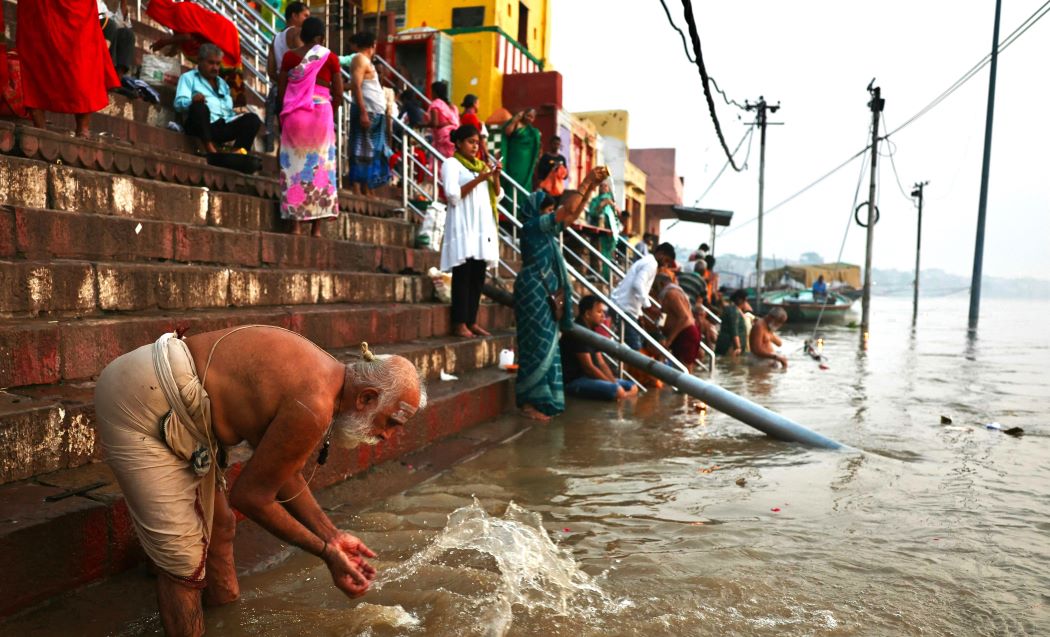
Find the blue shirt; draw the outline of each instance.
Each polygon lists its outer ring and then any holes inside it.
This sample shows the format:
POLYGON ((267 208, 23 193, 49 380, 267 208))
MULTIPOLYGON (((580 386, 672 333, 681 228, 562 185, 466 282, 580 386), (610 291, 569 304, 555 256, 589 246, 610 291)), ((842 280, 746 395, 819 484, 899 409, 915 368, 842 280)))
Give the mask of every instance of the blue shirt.
POLYGON ((198 69, 194 69, 183 74, 179 79, 174 105, 176 112, 185 113, 188 109, 192 101, 193 95, 199 93, 205 96, 205 102, 210 112, 210 123, 222 119, 229 121, 234 117, 233 104, 229 86, 221 77, 216 77, 217 90, 200 74, 198 69))

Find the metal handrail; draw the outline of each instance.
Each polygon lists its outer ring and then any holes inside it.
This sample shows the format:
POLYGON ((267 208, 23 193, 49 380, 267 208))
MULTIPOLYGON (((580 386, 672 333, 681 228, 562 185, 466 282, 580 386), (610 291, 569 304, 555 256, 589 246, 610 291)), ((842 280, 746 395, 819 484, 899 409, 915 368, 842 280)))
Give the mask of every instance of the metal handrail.
POLYGON ((373 56, 373 60, 378 62, 385 67, 398 79, 406 86, 422 99, 428 107, 432 101, 410 81, 398 72, 393 65, 377 54, 373 56))
MULTIPOLYGON (((241 41, 247 43, 249 52, 258 57, 265 48, 267 57, 270 52, 265 44, 267 35, 259 25, 275 34, 276 30, 243 0, 201 0, 202 4, 207 5, 232 18, 239 30, 247 19, 247 27, 254 31, 256 37, 242 37, 241 41)), ((685 371, 686 367, 611 300, 567 262, 566 269, 572 277, 607 304, 630 327, 636 330, 659 352, 685 371)), ((567 232, 593 254, 615 274, 622 279, 624 274, 615 264, 598 251, 572 228, 566 228, 567 232)), ((446 159, 414 130, 395 118, 393 124, 400 127, 403 138, 410 137, 435 158, 446 159)), ((245 61, 243 65, 247 72, 258 81, 261 86, 268 88, 271 82, 267 74, 261 72, 253 65, 245 61)), ((375 56, 379 63, 387 67, 395 76, 422 97, 425 103, 429 104, 430 100, 388 63, 379 56, 375 56)), ((428 169, 420 164, 411 153, 403 152, 402 162, 412 161, 437 183, 437 171, 428 169)), ((517 210, 508 211, 501 203, 497 203, 497 209, 508 217, 514 227, 519 228, 523 225, 517 217, 517 210)), ((527 196, 529 192, 509 176, 503 175, 510 187, 527 196)), ((409 186, 426 195, 422 187, 412 180, 403 179, 403 188, 406 193, 409 186)), ((501 234, 499 239, 520 253, 520 249, 512 238, 501 234)), ((518 274, 500 257, 498 263, 513 275, 518 274)), ((351 109, 346 108, 341 115, 340 133, 351 109)), ((570 252, 590 270, 595 271, 580 255, 570 252)), ((248 88, 258 97, 265 99, 249 84, 248 88)), ((346 70, 341 70, 345 77, 350 77, 346 70)), ((339 145, 345 147, 340 134, 339 145)), ((344 148, 338 154, 343 159, 344 148)), ((404 148, 407 152, 407 139, 404 148)))

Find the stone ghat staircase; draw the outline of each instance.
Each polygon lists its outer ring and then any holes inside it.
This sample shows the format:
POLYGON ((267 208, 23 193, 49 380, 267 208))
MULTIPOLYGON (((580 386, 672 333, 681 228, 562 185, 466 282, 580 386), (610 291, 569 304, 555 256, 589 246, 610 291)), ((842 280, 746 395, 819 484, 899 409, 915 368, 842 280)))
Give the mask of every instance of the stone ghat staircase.
MULTIPOLYGON (((415 226, 403 220, 398 202, 339 195, 343 214, 317 238, 286 234, 278 217, 272 157, 261 175, 249 176, 205 165, 183 136, 160 127, 174 115, 169 108, 114 97, 92 127, 108 134, 92 141, 70 138, 71 118, 53 116, 47 132, 16 122, 0 121, 0 388, 0 503, 0 552, 5 562, 0 585, 0 618, 61 592, 130 567, 142 559, 126 507, 111 473, 102 462, 93 422, 93 380, 110 360, 179 326, 193 333, 246 324, 276 325, 299 332, 344 360, 352 360, 362 339, 382 353, 399 353, 411 359, 432 382, 430 406, 395 438, 375 448, 335 449, 311 486, 328 486, 500 414, 510 405, 510 376, 494 368, 500 349, 513 346, 511 311, 484 303, 481 320, 495 332, 491 338, 468 340, 449 338, 449 306, 432 302, 433 285, 422 273, 438 263, 438 253, 414 249, 415 226), (441 370, 461 376, 454 384, 437 381, 441 370)), ((234 479, 249 451, 239 449, 231 473, 234 479)))

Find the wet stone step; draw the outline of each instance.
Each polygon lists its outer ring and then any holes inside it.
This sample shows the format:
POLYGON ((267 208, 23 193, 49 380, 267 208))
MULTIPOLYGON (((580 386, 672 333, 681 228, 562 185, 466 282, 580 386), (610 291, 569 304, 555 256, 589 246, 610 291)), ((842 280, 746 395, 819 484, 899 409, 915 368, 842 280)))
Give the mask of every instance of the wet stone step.
MULTIPOLYGON (((362 341, 378 344, 388 344, 450 334, 449 306, 441 304, 332 304, 323 305, 210 309, 170 312, 150 311, 116 317, 59 319, 9 319, 0 321, 0 387, 10 387, 45 384, 94 378, 111 359, 142 345, 153 342, 159 335, 177 328, 186 328, 190 333, 214 330, 245 324, 277 325, 300 333, 326 349, 356 347, 362 341)), ((508 329, 513 323, 513 312, 508 308, 483 302, 478 320, 492 330, 508 329)))

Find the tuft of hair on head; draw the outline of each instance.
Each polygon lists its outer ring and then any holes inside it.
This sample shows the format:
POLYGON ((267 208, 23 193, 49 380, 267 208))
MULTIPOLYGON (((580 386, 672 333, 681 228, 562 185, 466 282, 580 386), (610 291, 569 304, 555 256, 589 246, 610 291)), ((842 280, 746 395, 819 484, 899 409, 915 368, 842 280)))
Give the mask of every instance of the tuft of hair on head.
POLYGON ((217 57, 221 58, 223 54, 219 47, 209 42, 201 45, 198 50, 198 60, 202 61, 217 57))
POLYGON ((707 254, 704 259, 707 265, 707 269, 713 270, 716 262, 714 255, 707 254))
POLYGON ((309 43, 319 38, 323 39, 325 34, 325 24, 320 18, 310 17, 304 21, 300 30, 300 39, 305 43, 309 43))
POLYGON ((299 1, 293 1, 288 4, 285 10, 284 15, 286 22, 291 22, 292 18, 297 15, 308 9, 307 5, 303 2, 299 1))
POLYGON ((742 302, 747 300, 747 294, 746 290, 741 288, 736 290, 732 293, 730 297, 730 301, 734 304, 738 304, 742 302))
POLYGON ((710 250, 709 245, 706 243, 701 243, 699 247, 699 249, 704 251, 706 252, 710 250))
POLYGON ((376 35, 369 31, 363 31, 354 34, 351 38, 351 43, 360 50, 374 47, 376 44, 376 35))
POLYGON ((427 397, 425 380, 412 363, 404 357, 392 355, 376 355, 368 349, 367 343, 362 343, 362 360, 348 365, 355 385, 359 387, 372 387, 379 391, 380 395, 379 409, 384 409, 401 401, 406 392, 418 386, 420 397, 419 405, 414 406, 418 412, 426 406, 427 397))

